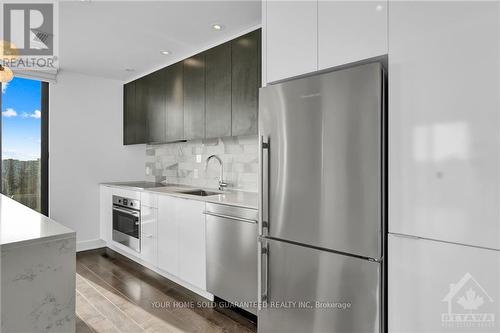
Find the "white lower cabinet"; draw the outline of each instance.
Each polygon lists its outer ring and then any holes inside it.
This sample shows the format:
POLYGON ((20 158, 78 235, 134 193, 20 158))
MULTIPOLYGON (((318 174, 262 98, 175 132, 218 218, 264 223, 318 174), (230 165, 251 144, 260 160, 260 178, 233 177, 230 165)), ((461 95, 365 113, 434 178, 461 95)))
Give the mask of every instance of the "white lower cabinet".
POLYGON ((198 201, 174 198, 176 199, 176 206, 179 212, 177 216, 178 220, 178 231, 179 239, 178 254, 179 262, 178 271, 179 277, 203 290, 206 290, 206 249, 205 216, 203 213, 205 208, 205 203, 198 201))
POLYGON ((113 189, 107 186, 101 185, 100 188, 100 238, 106 242, 110 242, 112 238, 112 201, 113 189))
POLYGON ((157 208, 141 205, 141 249, 140 258, 145 261, 155 266, 158 266, 157 259, 157 208))
POLYGON ((160 196, 158 199, 158 267, 163 270, 172 274, 178 276, 178 232, 175 202, 176 204, 176 198, 167 196, 160 196))
POLYGON ((175 276, 184 281, 202 290, 206 290, 205 219, 203 212, 205 208, 205 203, 199 201, 167 196, 159 196, 158 201, 158 267, 164 271, 175 276))
POLYGON ((134 260, 140 259, 143 263, 168 274, 164 274, 179 283, 186 282, 186 286, 206 297, 210 296, 206 291, 206 249, 205 217, 203 213, 205 209, 205 202, 146 192, 124 190, 103 185, 100 189, 100 203, 101 237, 112 248, 134 260), (112 195, 141 200, 141 249, 140 254, 112 241, 112 195))

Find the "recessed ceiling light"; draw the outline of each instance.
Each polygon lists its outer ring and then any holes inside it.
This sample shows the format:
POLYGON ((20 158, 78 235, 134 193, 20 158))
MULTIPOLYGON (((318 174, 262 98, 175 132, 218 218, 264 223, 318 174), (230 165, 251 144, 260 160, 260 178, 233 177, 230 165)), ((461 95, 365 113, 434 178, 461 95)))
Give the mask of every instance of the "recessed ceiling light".
POLYGON ((384 7, 382 7, 384 6, 380 4, 376 6, 376 11, 382 11, 384 7))
POLYGON ((224 27, 220 24, 213 24, 212 27, 213 30, 218 31, 222 30, 223 28, 224 27))
POLYGON ((170 53, 170 51, 164 50, 165 51, 160 51, 161 54, 165 55, 169 55, 170 53))
POLYGON ((126 68, 125 71, 128 72, 133 72, 136 70, 133 68, 126 68))

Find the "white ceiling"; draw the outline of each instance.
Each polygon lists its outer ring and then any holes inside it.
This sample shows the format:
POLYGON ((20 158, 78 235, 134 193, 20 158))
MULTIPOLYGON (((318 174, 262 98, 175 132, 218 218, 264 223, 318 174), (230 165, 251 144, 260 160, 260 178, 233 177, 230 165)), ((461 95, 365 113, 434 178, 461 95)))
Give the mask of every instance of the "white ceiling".
POLYGON ((59 31, 60 35, 59 48, 60 69, 91 75, 128 81, 175 62, 209 47, 230 39, 261 24, 261 0, 245 1, 234 0, 232 1, 82 1, 60 2, 59 13, 60 20, 59 31), (223 24, 224 29, 216 32, 210 27, 215 23, 223 24), (160 54, 160 50, 168 50, 172 53, 167 56, 160 54), (125 68, 134 68, 135 72, 126 72, 125 68))

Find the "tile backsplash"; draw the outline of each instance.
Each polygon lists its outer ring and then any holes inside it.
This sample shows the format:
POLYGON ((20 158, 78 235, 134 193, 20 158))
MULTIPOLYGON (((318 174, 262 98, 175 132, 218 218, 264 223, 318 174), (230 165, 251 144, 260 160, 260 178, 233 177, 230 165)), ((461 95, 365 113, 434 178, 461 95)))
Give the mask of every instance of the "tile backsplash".
POLYGON ((151 181, 164 181, 168 183, 181 184, 214 189, 218 187, 220 168, 219 162, 212 158, 206 168, 206 159, 211 155, 217 155, 222 159, 224 167, 224 179, 230 189, 257 192, 258 176, 258 147, 257 136, 241 136, 239 137, 230 137, 157 145, 148 145, 146 149, 146 180, 151 181))

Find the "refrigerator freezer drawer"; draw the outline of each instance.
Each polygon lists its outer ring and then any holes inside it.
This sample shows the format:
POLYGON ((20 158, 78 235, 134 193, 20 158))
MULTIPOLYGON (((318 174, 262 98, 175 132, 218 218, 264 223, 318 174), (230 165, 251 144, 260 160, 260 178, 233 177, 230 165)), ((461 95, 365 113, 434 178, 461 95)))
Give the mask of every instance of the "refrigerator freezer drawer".
POLYGON ((381 302, 380 282, 381 264, 379 263, 275 240, 263 239, 261 244, 268 249, 267 260, 263 259, 260 278, 266 286, 262 286, 261 290, 267 290, 267 298, 258 314, 258 333, 305 332, 380 332, 381 302))
POLYGON ((403 332, 411 333, 443 332, 500 332, 500 324, 500 251, 489 250, 467 246, 399 236, 389 235, 388 242, 388 332, 398 333, 403 332))
POLYGON ((265 151, 262 176, 268 184, 269 194, 263 204, 263 213, 269 220, 267 236, 372 258, 381 258, 382 229, 383 119, 383 72, 380 64, 373 63, 269 86, 260 90, 260 134, 269 145, 269 149, 265 151))

